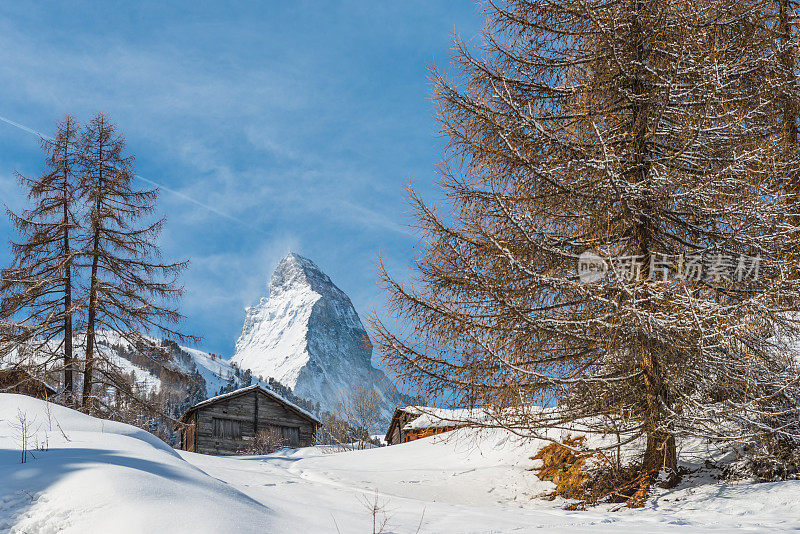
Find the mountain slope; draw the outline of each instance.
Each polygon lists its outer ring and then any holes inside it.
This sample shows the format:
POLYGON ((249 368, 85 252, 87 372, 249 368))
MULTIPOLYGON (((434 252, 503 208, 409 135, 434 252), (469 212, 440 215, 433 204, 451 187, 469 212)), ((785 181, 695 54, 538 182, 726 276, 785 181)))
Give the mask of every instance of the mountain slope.
POLYGON ((295 394, 320 403, 323 410, 333 410, 340 395, 346 395, 357 385, 372 384, 383 400, 381 408, 383 421, 389 418, 397 400, 397 391, 381 371, 371 365, 372 346, 362 323, 350 300, 314 262, 292 252, 278 264, 271 278, 268 297, 262 298, 258 305, 247 308, 245 322, 231 361, 243 369, 250 369, 253 376, 272 377, 292 388, 295 394))

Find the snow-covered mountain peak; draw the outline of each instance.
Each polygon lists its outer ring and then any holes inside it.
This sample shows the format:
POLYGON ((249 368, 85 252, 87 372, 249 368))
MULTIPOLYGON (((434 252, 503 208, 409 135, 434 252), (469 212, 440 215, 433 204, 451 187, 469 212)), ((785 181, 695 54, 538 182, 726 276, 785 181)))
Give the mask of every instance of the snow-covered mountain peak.
POLYGON ((295 253, 291 252, 283 259, 278 264, 272 275, 269 286, 270 296, 302 286, 308 287, 315 291, 320 292, 332 287, 338 290, 328 276, 312 261, 295 253))
POLYGON ((291 252, 277 266, 271 277, 268 296, 262 299, 258 305, 247 308, 244 324, 231 361, 243 369, 249 369, 254 376, 271 377, 294 390, 294 394, 320 403, 323 409, 333 410, 340 397, 349 393, 357 385, 373 383, 385 400, 384 411, 390 415, 397 393, 382 373, 371 364, 372 346, 366 331, 350 299, 312 260, 291 252))

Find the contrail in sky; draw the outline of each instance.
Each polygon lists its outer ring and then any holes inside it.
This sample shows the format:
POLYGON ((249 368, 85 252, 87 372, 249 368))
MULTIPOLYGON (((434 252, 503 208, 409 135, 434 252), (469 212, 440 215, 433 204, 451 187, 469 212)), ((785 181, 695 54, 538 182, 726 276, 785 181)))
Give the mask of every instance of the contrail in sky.
MULTIPOLYGON (((204 203, 190 196, 137 174, 133 176, 142 181, 157 187, 174 195, 186 201, 208 210, 215 214, 244 226, 256 231, 263 233, 262 230, 248 223, 243 220, 224 212, 214 207, 204 203)), ((4 122, 10 125, 41 138, 52 141, 53 138, 31 128, 0 115, 0 121, 4 122)))
POLYGON ((8 124, 44 139, 53 140, 53 138, 45 135, 39 132, 21 124, 4 117, 0 115, 0 120, 8 124))

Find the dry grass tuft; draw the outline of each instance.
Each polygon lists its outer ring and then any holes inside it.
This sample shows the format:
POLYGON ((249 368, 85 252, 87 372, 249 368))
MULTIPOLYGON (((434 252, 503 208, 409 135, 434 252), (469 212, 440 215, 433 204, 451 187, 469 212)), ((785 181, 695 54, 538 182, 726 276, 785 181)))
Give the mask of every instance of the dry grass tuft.
POLYGON ((644 506, 655 478, 656 474, 643 472, 635 466, 615 470, 603 455, 587 451, 582 453, 579 449, 583 446, 585 439, 582 435, 573 438, 569 437, 561 444, 553 443, 544 447, 531 459, 543 461, 541 467, 534 469, 539 479, 553 482, 556 486, 555 491, 548 495, 551 500, 560 497, 577 501, 566 507, 571 510, 584 509, 588 505, 594 505, 601 502, 610 503, 625 503, 626 507, 636 508, 644 506), (587 464, 590 459, 594 460, 590 465, 599 466, 589 470, 587 464))
POLYGON ((542 460, 542 466, 535 470, 539 479, 553 482, 556 486, 555 491, 548 496, 552 499, 559 496, 569 499, 583 499, 585 493, 584 486, 589 476, 583 469, 585 462, 591 455, 587 453, 578 453, 567 447, 576 448, 581 447, 585 439, 582 435, 574 438, 568 438, 564 441, 564 445, 553 443, 544 447, 531 459, 536 460, 542 460))

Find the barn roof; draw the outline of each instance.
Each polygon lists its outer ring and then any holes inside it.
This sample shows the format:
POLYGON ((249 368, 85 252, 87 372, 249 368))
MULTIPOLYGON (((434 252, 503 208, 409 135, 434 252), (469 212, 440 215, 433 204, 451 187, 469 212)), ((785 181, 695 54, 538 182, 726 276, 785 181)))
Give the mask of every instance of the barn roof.
POLYGON ((475 425, 479 426, 483 423, 488 422, 491 418, 490 414, 483 410, 478 408, 472 409, 449 409, 429 407, 418 407, 407 407, 416 411, 419 416, 407 423, 404 427, 405 430, 414 429, 437 428, 456 426, 475 425))
POLYGON ((255 384, 250 386, 242 388, 204 400, 194 405, 186 410, 179 420, 183 421, 186 416, 191 412, 195 410, 215 403, 224 400, 239 396, 254 390, 258 390, 264 394, 272 398, 298 414, 307 418, 318 424, 322 424, 320 420, 309 412, 286 399, 277 393, 263 387, 259 384, 255 384))
POLYGON ((56 396, 58 393, 58 387, 41 377, 36 376, 27 369, 5 365, 0 362, 0 374, 5 375, 14 375, 12 374, 26 375, 28 381, 39 383, 47 392, 48 396, 56 396))

